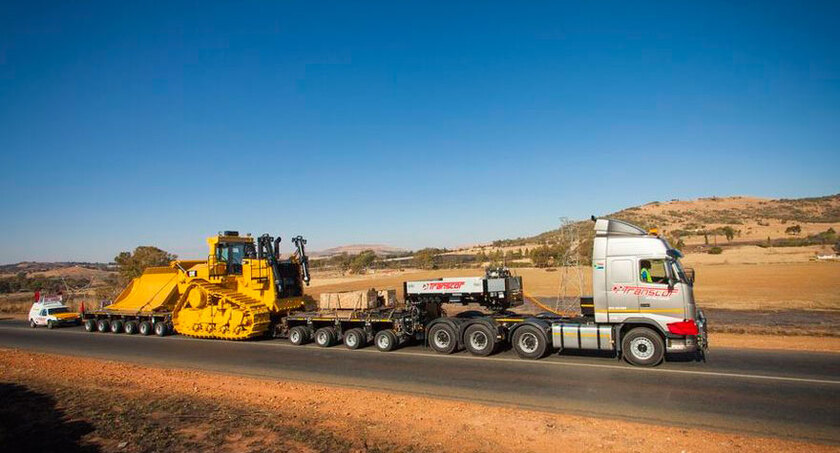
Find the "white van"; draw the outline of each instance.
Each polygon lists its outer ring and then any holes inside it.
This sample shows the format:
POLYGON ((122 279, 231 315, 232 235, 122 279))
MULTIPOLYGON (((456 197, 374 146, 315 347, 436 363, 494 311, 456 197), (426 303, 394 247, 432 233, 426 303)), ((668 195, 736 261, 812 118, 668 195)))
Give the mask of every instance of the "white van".
POLYGON ((74 325, 81 325, 81 318, 79 313, 73 312, 62 301, 61 296, 51 297, 46 297, 42 296, 37 302, 33 303, 28 316, 31 327, 45 326, 52 328, 59 326, 74 325))

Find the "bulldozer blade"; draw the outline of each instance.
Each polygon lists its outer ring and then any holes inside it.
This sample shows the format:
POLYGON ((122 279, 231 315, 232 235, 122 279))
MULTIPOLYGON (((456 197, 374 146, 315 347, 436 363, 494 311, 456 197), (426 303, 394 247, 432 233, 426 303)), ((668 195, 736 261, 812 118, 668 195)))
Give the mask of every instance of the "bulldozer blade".
POLYGON ((177 287, 179 270, 168 267, 152 267, 146 269, 142 275, 134 279, 120 294, 113 303, 104 308, 111 311, 132 312, 149 312, 163 310, 171 310, 177 301, 177 287))

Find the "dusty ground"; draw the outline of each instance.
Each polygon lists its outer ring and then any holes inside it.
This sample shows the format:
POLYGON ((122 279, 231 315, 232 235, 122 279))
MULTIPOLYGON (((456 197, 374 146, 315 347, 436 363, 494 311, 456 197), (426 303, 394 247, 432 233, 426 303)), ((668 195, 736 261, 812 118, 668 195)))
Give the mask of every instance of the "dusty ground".
POLYGON ((808 351, 840 353, 840 338, 834 337, 797 336, 775 335, 758 335, 723 333, 714 333, 710 338, 712 355, 715 348, 743 348, 756 349, 808 351))
POLYGON ((190 451, 211 449, 215 451, 554 451, 561 445, 565 451, 599 450, 618 451, 838 451, 829 446, 786 440, 539 412, 420 397, 292 382, 261 380, 182 370, 151 368, 114 362, 5 350, 0 350, 0 420, 0 441, 6 451, 62 449, 72 451, 190 451))

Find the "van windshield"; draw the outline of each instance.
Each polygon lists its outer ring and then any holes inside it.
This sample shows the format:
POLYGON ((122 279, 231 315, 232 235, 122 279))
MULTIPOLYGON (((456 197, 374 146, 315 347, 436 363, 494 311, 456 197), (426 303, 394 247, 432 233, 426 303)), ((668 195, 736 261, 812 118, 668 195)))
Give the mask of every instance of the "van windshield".
POLYGON ((70 312, 68 307, 56 307, 58 308, 53 308, 48 310, 48 313, 52 315, 53 314, 66 313, 70 312))

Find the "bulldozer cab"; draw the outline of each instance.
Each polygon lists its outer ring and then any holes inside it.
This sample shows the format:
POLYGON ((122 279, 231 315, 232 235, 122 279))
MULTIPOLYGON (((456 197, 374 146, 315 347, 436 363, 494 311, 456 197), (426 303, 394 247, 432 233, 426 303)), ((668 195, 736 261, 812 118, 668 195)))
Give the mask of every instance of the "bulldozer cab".
POLYGON ((242 271, 243 260, 256 257, 256 250, 253 239, 250 236, 246 237, 240 237, 236 231, 225 231, 224 233, 207 239, 210 246, 210 255, 208 261, 211 264, 210 269, 211 276, 236 275, 241 275, 242 271))

